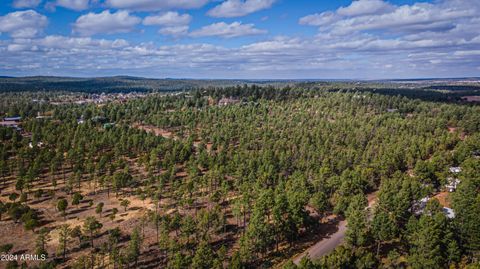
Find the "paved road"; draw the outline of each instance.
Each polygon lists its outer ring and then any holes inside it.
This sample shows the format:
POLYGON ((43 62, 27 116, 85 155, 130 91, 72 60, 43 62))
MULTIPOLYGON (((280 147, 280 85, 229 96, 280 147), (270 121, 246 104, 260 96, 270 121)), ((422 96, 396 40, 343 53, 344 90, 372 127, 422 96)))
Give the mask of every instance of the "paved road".
MULTIPOLYGON (((319 241, 314 245, 309 248, 301 254, 293 258, 293 262, 298 265, 301 259, 307 255, 309 256, 311 260, 317 260, 334 250, 336 247, 342 243, 345 237, 347 223, 344 219, 338 223, 338 230, 334 233, 323 239, 319 241)), ((376 200, 376 192, 368 195, 368 207, 365 209, 371 208, 375 204, 376 200)))

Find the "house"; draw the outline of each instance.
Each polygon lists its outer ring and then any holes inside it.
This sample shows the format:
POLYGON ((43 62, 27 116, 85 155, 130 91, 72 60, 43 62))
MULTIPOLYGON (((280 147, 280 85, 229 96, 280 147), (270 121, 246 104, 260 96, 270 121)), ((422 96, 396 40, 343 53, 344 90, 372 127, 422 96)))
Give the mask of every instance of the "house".
POLYGON ((460 182, 460 180, 456 178, 449 177, 448 179, 447 177, 447 184, 445 185, 446 189, 450 192, 454 192, 455 191, 457 187, 460 182))
POLYGON ((419 215, 423 212, 427 204, 427 203, 430 199, 429 197, 425 197, 419 200, 420 201, 415 201, 411 209, 414 214, 419 215))
MULTIPOLYGON (((428 202, 430 199, 430 197, 425 197, 420 200, 415 202, 412 207, 411 209, 415 215, 419 215, 423 214, 424 211, 428 202)), ((442 210, 446 217, 450 219, 455 218, 455 214, 453 210, 453 209, 447 207, 443 207, 442 210)))
POLYGON ((21 119, 21 117, 17 116, 15 117, 6 117, 2 120, 4 121, 0 121, 0 126, 11 128, 12 128, 18 131, 21 131, 22 129, 23 128, 19 127, 21 119))
POLYGON ((18 127, 18 122, 12 121, 1 121, 0 124, 0 126, 15 128, 18 127))
POLYGON ((16 122, 20 122, 22 118, 23 117, 17 116, 13 117, 7 117, 2 120, 7 122, 11 121, 16 122))
POLYGON ((43 113, 38 112, 36 118, 37 119, 48 119, 53 117, 51 115, 47 115, 47 114, 48 113, 48 114, 52 114, 47 112, 46 114, 41 114, 43 113))
POLYGON ((391 108, 387 109, 387 112, 392 113, 394 113, 398 111, 398 109, 394 109, 391 108))
POLYGON ((450 167, 449 169, 450 173, 452 173, 457 174, 461 172, 461 167, 450 167))

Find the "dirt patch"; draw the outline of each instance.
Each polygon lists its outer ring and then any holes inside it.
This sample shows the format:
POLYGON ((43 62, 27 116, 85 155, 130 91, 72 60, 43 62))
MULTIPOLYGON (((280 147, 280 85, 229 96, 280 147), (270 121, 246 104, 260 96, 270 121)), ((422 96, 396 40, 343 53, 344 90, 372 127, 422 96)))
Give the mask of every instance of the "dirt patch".
POLYGON ((151 133, 155 135, 156 136, 161 136, 168 139, 174 138, 175 139, 174 133, 171 131, 157 127, 150 125, 146 125, 138 123, 136 123, 131 126, 134 128, 146 131, 147 133, 151 133))
POLYGON ((460 131, 457 127, 453 127, 449 126, 450 127, 446 127, 448 128, 448 132, 451 134, 458 133, 458 135, 459 139, 463 141, 465 140, 467 136, 466 136, 465 132, 460 131))
POLYGON ((457 130, 457 128, 455 127, 448 127, 448 132, 451 133, 455 133, 457 130))
POLYGON ((436 198, 443 207, 446 207, 451 208, 450 193, 446 191, 443 192, 441 192, 435 195, 433 198, 436 198))

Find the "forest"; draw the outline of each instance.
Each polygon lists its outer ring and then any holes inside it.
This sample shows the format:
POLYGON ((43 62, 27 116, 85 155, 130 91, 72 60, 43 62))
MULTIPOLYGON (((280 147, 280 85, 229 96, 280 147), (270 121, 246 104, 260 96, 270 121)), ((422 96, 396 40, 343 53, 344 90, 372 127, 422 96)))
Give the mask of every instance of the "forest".
POLYGON ((307 83, 230 86, 202 85, 174 93, 149 89, 147 95, 122 102, 52 104, 51 100, 73 95, 85 96, 100 92, 126 92, 137 89, 138 84, 124 84, 119 88, 110 85, 96 90, 89 83, 67 90, 70 80, 45 89, 11 91, 8 83, 0 85, 0 141, 0 238, 1 268, 446 268, 480 268, 480 105, 462 100, 463 96, 478 95, 479 86, 423 85, 414 87, 380 83, 307 83), (297 258, 317 243, 340 231, 340 223, 345 223, 346 229, 342 242, 331 251, 314 257, 297 258), (33 261, 21 259, 23 253, 45 258, 33 261))
POLYGON ((160 92, 164 91, 169 92, 175 91, 196 89, 202 87, 223 87, 239 85, 240 84, 255 85, 283 85, 289 83, 288 81, 276 81, 264 80, 260 81, 244 80, 205 80, 183 79, 155 79, 127 76, 101 77, 88 78, 39 76, 29 77, 0 77, 0 92, 18 92, 61 91, 80 92, 93 94, 94 93, 116 93, 143 92, 160 92))

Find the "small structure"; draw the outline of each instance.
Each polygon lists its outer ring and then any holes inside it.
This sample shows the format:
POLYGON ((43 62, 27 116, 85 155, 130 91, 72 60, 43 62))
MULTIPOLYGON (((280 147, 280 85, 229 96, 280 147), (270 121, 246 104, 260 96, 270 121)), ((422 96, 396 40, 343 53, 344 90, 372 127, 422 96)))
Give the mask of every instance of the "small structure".
POLYGON ((2 120, 4 121, 8 121, 6 122, 10 121, 17 122, 17 123, 21 121, 22 117, 18 116, 14 116, 16 117, 6 117, 2 120))
POLYGON ((414 214, 418 215, 422 214, 427 204, 427 203, 430 199, 429 197, 425 197, 419 200, 420 201, 415 201, 411 209, 414 214))
POLYGON ((22 131, 22 129, 19 125, 21 124, 21 117, 19 116, 15 116, 17 117, 6 117, 2 120, 4 121, 0 121, 0 126, 11 128, 12 128, 18 131, 22 131))
POLYGON ((443 207, 443 212, 447 218, 451 219, 455 218, 455 214, 453 210, 453 209, 447 207, 443 207))
POLYGON ((218 105, 221 106, 225 106, 239 103, 240 101, 240 100, 232 98, 223 98, 219 100, 218 105))
POLYGON ((115 123, 105 123, 104 125, 103 123, 103 128, 106 129, 110 129, 114 127, 115 127, 115 123))
POLYGON ((450 167, 449 169, 450 173, 457 174, 461 172, 462 171, 461 167, 450 167))
POLYGON ((18 127, 18 122, 12 121, 1 121, 0 124, 0 126, 15 128, 18 127))
MULTIPOLYGON (((45 144, 42 142, 38 142, 36 146, 40 148, 41 147, 45 144)), ((34 148, 34 146, 32 142, 29 142, 29 148, 34 148)))
POLYGON ((43 114, 39 112, 38 111, 36 118, 37 119, 49 119, 53 117, 51 115, 43 114))
POLYGON ((394 113, 398 111, 399 110, 394 108, 391 108, 387 109, 387 112, 392 113, 394 113))
POLYGON ((35 119, 48 119, 53 118, 51 116, 39 115, 35 117, 37 118, 35 119))
MULTIPOLYGON (((412 207, 411 209, 415 215, 419 215, 423 214, 427 204, 430 199, 430 197, 425 197, 420 200, 415 202, 412 207)), ((447 218, 451 219, 455 217, 455 214, 452 208, 444 207, 443 206, 442 211, 445 215, 447 218)))
POLYGON ((455 191, 457 187, 460 182, 460 180, 456 178, 449 177, 448 179, 447 177, 447 184, 445 185, 446 189, 450 192, 454 192, 455 191))

